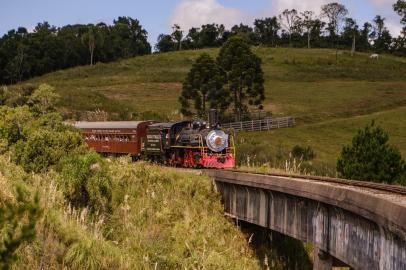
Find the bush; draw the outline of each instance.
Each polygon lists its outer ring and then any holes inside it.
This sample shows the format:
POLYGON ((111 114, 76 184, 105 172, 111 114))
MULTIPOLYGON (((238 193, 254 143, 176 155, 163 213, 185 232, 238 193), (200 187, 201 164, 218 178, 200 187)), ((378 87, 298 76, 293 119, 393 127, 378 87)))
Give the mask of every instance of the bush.
POLYGON ((389 136, 382 128, 374 126, 374 121, 369 125, 362 130, 358 130, 358 132, 352 141, 352 145, 344 146, 340 156, 337 161, 337 170, 341 176, 350 179, 375 181, 376 182, 401 183, 404 181, 406 172, 406 166, 398 149, 393 146, 388 144, 389 136))
POLYGON ((291 152, 293 157, 300 160, 307 161, 311 160, 315 158, 315 154, 313 150, 310 146, 304 147, 297 145, 295 145, 292 150, 291 152))
POLYGON ((7 143, 7 148, 18 141, 24 138, 24 129, 29 122, 33 120, 33 116, 30 112, 27 106, 12 108, 3 105, 0 109, 0 138, 4 139, 7 143))
POLYGON ((40 114, 45 114, 54 111, 56 107, 56 103, 60 100, 60 96, 56 93, 54 88, 51 86, 46 84, 42 84, 33 92, 28 101, 28 104, 32 106, 32 111, 37 114, 42 115, 40 114))
POLYGON ((27 139, 18 141, 11 149, 13 156, 13 161, 22 166, 27 172, 31 171, 36 172, 45 172, 52 166, 57 164, 61 158, 82 146, 82 138, 80 134, 72 131, 56 132, 46 129, 36 129, 38 130, 28 132, 27 139))
POLYGON ((110 176, 107 172, 103 159, 96 152, 90 152, 86 154, 74 154, 62 159, 58 167, 60 174, 60 180, 63 190, 65 196, 74 207, 89 207, 94 210, 109 211, 111 207, 112 197, 112 182, 110 176))

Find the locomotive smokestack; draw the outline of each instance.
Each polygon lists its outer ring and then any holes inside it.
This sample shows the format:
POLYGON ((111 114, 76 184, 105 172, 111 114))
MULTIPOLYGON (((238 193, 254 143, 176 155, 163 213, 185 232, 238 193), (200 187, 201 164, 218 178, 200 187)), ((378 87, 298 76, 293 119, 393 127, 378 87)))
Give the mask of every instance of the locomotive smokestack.
POLYGON ((210 109, 209 114, 209 124, 210 128, 214 128, 217 127, 218 123, 218 114, 216 109, 210 109))

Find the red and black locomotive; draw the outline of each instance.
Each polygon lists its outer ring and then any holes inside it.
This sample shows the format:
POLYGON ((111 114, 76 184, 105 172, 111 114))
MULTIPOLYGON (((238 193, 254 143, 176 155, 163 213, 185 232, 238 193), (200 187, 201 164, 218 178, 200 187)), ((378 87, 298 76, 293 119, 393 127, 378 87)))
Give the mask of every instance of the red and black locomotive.
POLYGON ((92 148, 101 153, 120 154, 129 154, 136 159, 142 158, 151 160, 174 166, 212 168, 231 168, 235 167, 235 155, 234 138, 232 133, 221 129, 218 120, 216 110, 211 110, 209 114, 209 122, 201 120, 176 122, 172 123, 162 123, 154 121, 142 121, 136 122, 132 121, 116 122, 78 122, 74 125, 82 130, 86 143, 92 148))

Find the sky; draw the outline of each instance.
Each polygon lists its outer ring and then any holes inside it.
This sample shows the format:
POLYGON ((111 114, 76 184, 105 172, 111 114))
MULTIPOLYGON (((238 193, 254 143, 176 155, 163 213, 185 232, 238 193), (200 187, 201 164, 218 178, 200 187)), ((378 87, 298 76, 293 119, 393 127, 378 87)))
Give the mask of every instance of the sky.
MULTIPOLYGON (((332 0, 160 0, 150 0, 146 1, 136 0, 33 0, 0 0, 0 37, 9 30, 22 26, 32 30, 38 22, 48 21, 51 25, 60 26, 79 23, 83 24, 103 22, 110 23, 119 16, 129 16, 133 18, 137 18, 149 33, 148 41, 154 45, 160 33, 169 33, 173 24, 178 24, 187 31, 192 26, 198 27, 203 24, 210 23, 221 23, 229 28, 235 24, 242 22, 246 24, 252 24, 255 18, 261 18, 276 15, 287 8, 294 8, 300 11, 312 10, 319 14, 321 5, 334 1, 332 0)), ((398 36, 401 30, 400 17, 393 12, 392 5, 396 0, 338 0, 348 8, 350 17, 355 18, 360 25, 367 21, 371 21, 375 15, 379 14, 386 18, 387 26, 393 35, 398 36)))

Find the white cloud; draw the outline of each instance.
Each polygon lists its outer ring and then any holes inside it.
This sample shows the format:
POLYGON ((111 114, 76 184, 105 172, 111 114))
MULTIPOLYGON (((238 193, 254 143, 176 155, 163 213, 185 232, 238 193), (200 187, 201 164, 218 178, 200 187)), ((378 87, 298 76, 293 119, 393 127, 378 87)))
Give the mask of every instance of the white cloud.
POLYGON ((304 11, 308 11, 308 10, 316 12, 316 14, 320 12, 321 6, 330 2, 332 1, 328 0, 311 0, 305 1, 307 0, 273 0, 271 5, 273 14, 280 14, 283 10, 288 9, 295 9, 299 11, 300 12, 304 11))
POLYGON ((169 21, 170 25, 179 24, 182 29, 188 29, 192 27, 199 27, 204 24, 212 23, 223 24, 228 28, 229 28, 236 24, 242 23, 252 23, 249 15, 241 10, 234 8, 224 6, 217 2, 217 0, 182 0, 175 10, 169 21))
MULTIPOLYGON (((269 7, 253 14, 243 10, 223 5, 217 0, 181 0, 175 9, 168 22, 168 28, 174 24, 179 24, 182 29, 186 30, 192 27, 199 27, 203 24, 212 23, 224 24, 228 29, 236 24, 243 23, 251 25, 255 18, 265 17, 279 15, 283 10, 294 8, 300 12, 308 10, 313 10, 316 14, 320 14, 320 10, 322 5, 332 2, 331 0, 269 0, 269 7)), ((400 33, 401 27, 399 22, 400 18, 393 12, 392 5, 395 0, 364 0, 368 3, 366 9, 371 9, 374 14, 379 14, 386 18, 386 24, 391 33, 396 36, 400 33)), ((337 0, 345 5, 349 10, 349 16, 356 18, 361 27, 365 21, 372 21, 373 18, 367 18, 363 17, 361 12, 355 3, 349 0, 337 0)))

